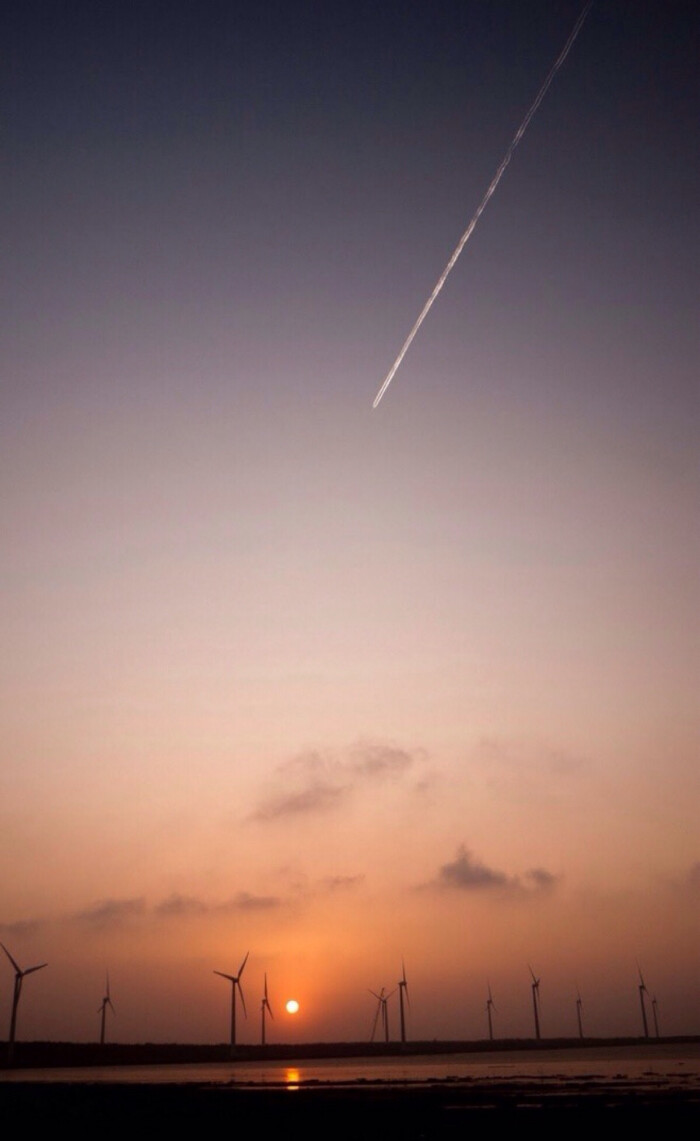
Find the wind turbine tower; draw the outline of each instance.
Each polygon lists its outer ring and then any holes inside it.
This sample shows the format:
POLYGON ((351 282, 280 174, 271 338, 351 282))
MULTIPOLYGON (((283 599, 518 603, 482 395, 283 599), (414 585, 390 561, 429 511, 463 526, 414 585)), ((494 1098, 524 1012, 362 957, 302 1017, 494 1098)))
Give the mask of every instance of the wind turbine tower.
POLYGON ((486 1005, 486 1009, 488 1022, 489 1038, 493 1042, 493 1034, 492 1011, 496 1010, 490 986, 488 982, 488 995, 486 1005))
POLYGON ((398 984, 399 996, 400 1018, 400 1025, 401 1043, 406 1044, 406 1034, 404 1000, 404 997, 410 1006, 410 1000, 408 994, 405 967, 404 961, 402 959, 402 977, 398 984))
POLYGON ((116 1013, 115 1009, 111 1000, 110 993, 109 976, 107 972, 106 977, 106 985, 105 994, 97 1013, 101 1013, 100 1038, 100 1044, 102 1047, 105 1043, 106 1011, 107 1006, 111 1007, 112 1012, 116 1013))
POLYGON ((654 1025, 656 1039, 660 1037, 658 1017, 658 1005, 657 1000, 655 995, 652 999, 652 1010, 654 1025))
POLYGON ((269 1013, 269 1016, 274 1019, 274 1016, 268 999, 267 976, 265 972, 264 979, 264 992, 261 1004, 261 1042, 262 1046, 266 1046, 266 1013, 269 1013))
POLYGON ((645 1038, 649 1038, 649 1034, 646 1010, 645 1001, 645 994, 648 993, 639 964, 638 964, 639 980, 640 980, 638 985, 643 1027, 643 1033, 645 1038))
POLYGON ((383 986, 379 994, 371 990, 369 991, 377 1000, 377 1007, 372 1027, 371 1037, 370 1041, 374 1041, 378 1021, 381 1014, 381 1021, 384 1034, 385 1043, 389 1044, 388 1000, 396 991, 391 992, 386 996, 384 992, 385 988, 383 986))
POLYGON ((532 979, 531 985, 533 1006, 536 1039, 540 1040, 541 1035, 540 1032, 539 1009, 540 1000, 539 993, 540 979, 535 976, 531 966, 529 966, 532 979))
POLYGON ((582 1040, 584 1037, 582 1018, 582 1001, 580 993, 577 987, 577 992, 576 1007, 579 1036, 582 1040))
POLYGON ((23 980, 28 975, 42 969, 49 964, 44 963, 22 970, 4 945, 0 943, 15 972, 14 989, 8 1043, 8 1060, 11 1064, 13 1059, 18 1005, 21 993, 23 980))
POLYGON ((236 990, 240 993, 241 1002, 243 1007, 244 1016, 247 1018, 247 1014, 244 997, 240 981, 245 966, 250 952, 247 952, 236 975, 231 975, 215 970, 214 973, 230 981, 232 986, 231 1007, 231 1035, 230 1046, 231 1056, 235 1055, 236 1041, 236 990))

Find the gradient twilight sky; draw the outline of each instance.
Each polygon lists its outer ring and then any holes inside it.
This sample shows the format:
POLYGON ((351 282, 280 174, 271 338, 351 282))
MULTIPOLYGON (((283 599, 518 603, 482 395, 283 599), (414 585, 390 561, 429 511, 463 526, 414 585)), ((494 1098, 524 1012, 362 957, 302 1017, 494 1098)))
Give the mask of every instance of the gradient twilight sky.
MULTIPOLYGON (((367 1038, 375 1007, 366 990, 395 986, 404 956, 412 999, 409 1034, 420 1038, 485 1036, 487 978, 497 999, 496 1033, 532 1035, 528 961, 541 977, 543 1034, 574 1034, 577 984, 589 1034, 640 1033, 636 959, 658 999, 662 1033, 700 1033, 697 447, 698 439, 698 4, 599 1, 378 411, 373 397, 580 11, 580 0, 467 0, 432 3, 34 3, 5 9, 3 236, 2 553, 0 937, 21 965, 50 962, 23 990, 18 1037, 95 1039, 107 967, 117 1014, 107 1032, 117 1040, 226 1040, 230 989, 213 971, 233 972, 249 948, 241 1041, 258 1041, 263 972, 269 974, 273 1041, 367 1038), (281 1008, 291 995, 302 1005, 294 1021, 281 1008)), ((0 1035, 9 1017, 12 973, 0 963, 0 1035)))

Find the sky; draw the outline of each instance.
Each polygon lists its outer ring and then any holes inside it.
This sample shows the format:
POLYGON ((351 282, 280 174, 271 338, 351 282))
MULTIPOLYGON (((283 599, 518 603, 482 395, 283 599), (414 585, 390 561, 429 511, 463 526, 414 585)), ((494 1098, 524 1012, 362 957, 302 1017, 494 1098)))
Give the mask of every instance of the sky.
MULTIPOLYGON (((29 2, 4 9, 1 472, 0 939, 22 967, 49 962, 26 981, 19 1010, 18 1038, 96 1040, 106 970, 110 975, 113 1040, 224 1042, 231 988, 213 972, 235 973, 248 950, 239 1041, 257 1043, 264 972, 274 1015, 269 1042, 369 1039, 377 991, 408 977, 410 1038, 484 1038, 489 984, 497 1036, 533 1036, 529 964, 540 979, 542 1035, 575 1035, 577 987, 587 1034, 641 1034, 637 966, 657 1003, 662 1034, 699 1033, 698 498, 698 8, 685 0, 597 1, 446 285, 377 410, 371 402, 580 12, 580 0, 471 0, 412 3, 29 2)), ((10 1019, 12 969, 0 962, 0 1035, 10 1019)), ((388 1002, 392 1038, 398 1031, 397 994, 388 1002)))

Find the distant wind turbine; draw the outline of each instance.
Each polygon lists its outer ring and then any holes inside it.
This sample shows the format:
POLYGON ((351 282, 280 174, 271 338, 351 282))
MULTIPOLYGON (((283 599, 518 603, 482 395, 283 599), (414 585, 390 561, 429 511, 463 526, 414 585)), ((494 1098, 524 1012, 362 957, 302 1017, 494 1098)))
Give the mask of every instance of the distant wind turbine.
POLYGON ((232 1056, 235 1052, 236 1042, 236 990, 240 993, 241 1002, 243 1007, 244 1016, 247 1018, 247 1014, 243 992, 240 982, 240 978, 245 967, 250 952, 247 952, 236 975, 231 975, 215 970, 214 973, 230 981, 232 985, 231 1004, 231 1033, 230 1046, 232 1056))
POLYGON ((528 966, 533 980, 531 985, 536 1039, 539 1040, 541 1036, 540 1031, 539 1011, 540 999, 539 993, 540 979, 535 976, 531 966, 528 966))
POLYGON ((384 1034, 385 1043, 389 1044, 388 1000, 396 991, 385 994, 385 989, 383 986, 379 994, 371 990, 369 991, 377 1000, 377 1007, 373 1023, 370 1041, 374 1041, 378 1021, 381 1014, 381 1021, 384 1034))
POLYGON ((655 995, 652 999, 652 1009, 655 1032, 656 1039, 660 1037, 658 1017, 658 1005, 657 1000, 655 995))
POLYGON ((101 1013, 100 1045, 104 1045, 105 1041, 106 1011, 108 1005, 114 1014, 116 1013, 115 1009, 111 1000, 110 992, 109 976, 107 972, 106 977, 106 985, 105 994, 97 1013, 101 1013))
POLYGON ((639 982, 638 987, 641 1008, 644 1038, 649 1038, 649 1034, 646 1010, 645 1001, 645 996, 648 992, 642 975, 641 968, 638 963, 639 982))
POLYGON ((404 962, 402 958, 402 978, 398 983, 400 1015, 400 1031, 402 1044, 406 1044, 406 1029, 405 1020, 404 997, 410 1006, 410 999, 408 994, 406 974, 404 962))
POLYGON ((8 1061, 13 1062, 17 1014, 17 1010, 24 978, 28 975, 42 969, 49 964, 44 963, 22 970, 3 943, 0 944, 15 971, 14 989, 8 1043, 8 1061))
POLYGON ((577 992, 576 1007, 579 1036, 582 1040, 584 1037, 582 1018, 582 999, 579 990, 577 986, 577 992))
POLYGON ((493 1042, 493 1035, 492 1012, 496 1010, 490 986, 488 982, 488 995, 486 1005, 486 1009, 488 1021, 489 1039, 493 1042))
POLYGON ((268 999, 267 976, 265 972, 264 979, 264 991, 261 1006, 261 1045, 266 1046, 266 1013, 269 1013, 270 1017, 275 1019, 268 999))

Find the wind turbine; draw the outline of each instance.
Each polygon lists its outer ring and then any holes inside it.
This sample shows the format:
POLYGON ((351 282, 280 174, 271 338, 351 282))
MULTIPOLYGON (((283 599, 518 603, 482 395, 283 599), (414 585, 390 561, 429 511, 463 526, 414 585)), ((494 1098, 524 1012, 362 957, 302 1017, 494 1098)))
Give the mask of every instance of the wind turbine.
POLYGON ((404 996, 410 1007, 410 1000, 408 995, 406 974, 404 962, 402 958, 402 979, 398 982, 400 1015, 400 1025, 401 1043, 406 1044, 406 1038, 405 1015, 404 1004, 404 996))
POLYGON ((639 982, 638 986, 640 1001, 642 1017, 644 1037, 649 1038, 648 1024, 645 1003, 645 994, 648 993, 639 964, 637 963, 639 975, 639 982))
POLYGON ((18 1004, 22 988, 23 981, 26 976, 47 966, 48 964, 44 963, 22 970, 5 946, 0 943, 15 972, 14 989, 8 1043, 8 1060, 11 1062, 13 1058, 18 1004))
POLYGON ((489 1034, 489 1038, 492 1042, 493 1040, 492 1010, 496 1010, 490 986, 488 982, 488 995, 486 1005, 486 1009, 488 1021, 489 1034))
POLYGON ((381 1020, 384 1033, 385 1043, 389 1044, 389 1032, 388 1009, 387 1004, 389 999, 395 992, 394 990, 387 995, 384 994, 385 989, 383 986, 379 994, 371 990, 369 991, 378 1001, 378 1003, 372 1027, 371 1037, 370 1041, 374 1041, 378 1021, 381 1012, 381 1020))
POLYGON ((114 1014, 116 1012, 110 996, 109 976, 107 972, 106 977, 106 990, 99 1009, 97 1013, 101 1013, 100 1045, 104 1045, 105 1041, 106 1007, 109 1006, 114 1014))
POLYGON ((584 1037, 582 1019, 582 999, 579 990, 577 986, 577 996, 576 1003, 577 1019, 579 1034, 579 1036, 582 1040, 584 1037))
POLYGON ((261 1004, 261 1024, 262 1026, 261 1041, 263 1047, 266 1043, 266 1013, 269 1013, 270 1017, 274 1019, 274 1016, 268 999, 267 980, 267 976, 265 972, 264 979, 264 992, 261 1004))
POLYGON ((540 1040, 539 1003, 540 1003, 539 992, 540 979, 535 976, 531 966, 528 966, 533 980, 531 985, 535 1027, 535 1035, 537 1040, 540 1040))
POLYGON ((652 1009, 655 1032, 656 1039, 660 1037, 659 1029, 658 1016, 658 1005, 657 1000, 655 995, 652 999, 652 1009))
POLYGON ((240 982, 240 978, 245 967, 249 954, 247 951, 236 976, 214 970, 214 973, 230 981, 232 985, 231 1010, 231 1041, 230 1043, 231 1055, 235 1054, 236 1040, 236 989, 240 994, 241 1001, 243 1008, 244 1015, 247 1019, 247 1014, 243 992, 240 982))

